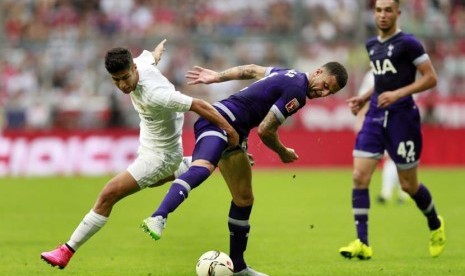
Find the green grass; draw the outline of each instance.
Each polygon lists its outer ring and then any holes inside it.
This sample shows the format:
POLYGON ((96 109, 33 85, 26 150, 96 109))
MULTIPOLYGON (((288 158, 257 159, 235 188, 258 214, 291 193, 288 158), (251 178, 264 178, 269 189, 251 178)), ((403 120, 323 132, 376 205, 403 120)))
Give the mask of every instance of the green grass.
MULTIPOLYGON (((371 188, 372 206, 370 213, 370 240, 375 255, 370 261, 347 260, 339 256, 337 249, 355 238, 351 209, 351 169, 334 170, 266 170, 256 171, 254 177, 255 203, 251 219, 252 226, 246 258, 250 265, 271 275, 465 275, 465 228, 463 196, 465 192, 465 169, 422 169, 420 177, 429 188, 440 213, 445 218, 448 243, 444 255, 435 259, 429 257, 428 250, 429 233, 424 218, 411 201, 404 206, 393 202, 385 206, 378 205, 375 200, 379 187, 379 173, 375 174, 371 188)), ((98 193, 109 177, 37 178, 0 178, 0 275, 195 275, 195 264, 198 257, 206 250, 217 249, 228 252, 229 236, 227 228, 227 219, 230 197, 223 181, 216 172, 208 181, 191 193, 188 200, 170 217, 162 239, 156 243, 138 228, 141 220, 150 215, 161 200, 169 185, 145 190, 129 197, 117 204, 107 225, 77 252, 66 269, 62 271, 48 266, 39 259, 40 252, 51 249, 67 240, 84 215, 90 210, 98 193)))

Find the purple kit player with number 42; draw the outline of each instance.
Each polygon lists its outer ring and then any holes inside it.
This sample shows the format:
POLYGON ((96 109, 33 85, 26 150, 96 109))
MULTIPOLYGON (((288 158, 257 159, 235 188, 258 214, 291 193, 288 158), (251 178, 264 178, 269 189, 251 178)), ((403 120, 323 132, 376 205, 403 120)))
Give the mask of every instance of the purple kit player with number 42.
POLYGON ((368 241, 368 214, 370 206, 369 193, 369 184, 374 171, 385 150, 396 164, 401 188, 410 195, 426 218, 430 232, 429 250, 431 257, 437 257, 442 253, 445 245, 444 221, 437 213, 430 193, 426 186, 418 182, 417 169, 422 148, 422 141, 419 111, 411 94, 422 92, 435 86, 437 78, 432 64, 422 45, 415 36, 403 32, 397 28, 397 19, 401 13, 398 0, 376 0, 375 5, 375 19, 378 32, 378 36, 367 40, 366 47, 369 55, 371 67, 375 79, 374 90, 348 100, 353 113, 357 113, 367 100, 371 101, 362 128, 357 136, 353 153, 354 159, 352 205, 357 234, 357 239, 346 246, 339 249, 340 254, 347 258, 356 257, 363 260, 370 259, 373 253, 368 241), (416 79, 417 70, 421 76, 416 79))
POLYGON ((229 213, 228 224, 230 232, 230 256, 234 264, 234 275, 243 275, 262 276, 267 274, 258 272, 247 266, 244 257, 250 228, 249 219, 254 199, 252 191, 251 176, 251 168, 246 151, 246 141, 250 130, 258 126, 258 134, 265 145, 280 156, 281 162, 288 163, 298 160, 298 156, 293 149, 284 146, 278 138, 277 130, 287 117, 295 113, 305 105, 307 98, 311 99, 332 95, 344 87, 347 81, 347 71, 339 62, 329 62, 311 73, 303 73, 292 70, 250 65, 234 67, 220 73, 207 69, 196 67, 188 73, 186 77, 191 80, 188 84, 195 84, 202 83, 206 84, 237 79, 251 79, 255 78, 259 80, 226 99, 212 104, 239 134, 242 147, 228 148, 227 137, 221 129, 201 118, 194 125, 196 142, 192 157, 192 164, 188 171, 178 177, 173 183, 161 204, 152 216, 143 221, 142 227, 155 240, 160 239, 168 215, 176 209, 187 197, 190 191, 198 186, 210 176, 218 165, 231 193, 232 199, 229 213))

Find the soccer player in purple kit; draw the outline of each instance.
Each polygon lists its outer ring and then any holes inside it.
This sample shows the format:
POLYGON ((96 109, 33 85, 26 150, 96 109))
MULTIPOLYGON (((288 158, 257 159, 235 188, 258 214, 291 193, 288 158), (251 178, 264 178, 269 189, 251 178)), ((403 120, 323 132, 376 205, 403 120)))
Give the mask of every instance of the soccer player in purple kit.
POLYGON ((372 38, 367 41, 366 46, 375 80, 374 90, 363 95, 354 97, 348 100, 349 107, 355 115, 369 99, 369 109, 366 115, 362 128, 357 136, 353 153, 354 160, 353 179, 352 205, 357 235, 357 239, 346 246, 339 249, 340 254, 347 258, 357 257, 362 260, 371 259, 373 252, 368 240, 368 215, 370 206, 369 191, 369 184, 374 171, 386 150, 396 164, 400 182, 402 189, 410 195, 420 210, 425 215, 430 231, 429 252, 432 257, 437 257, 442 253, 445 246, 444 220, 437 213, 432 197, 428 189, 418 181, 417 170, 422 148, 422 140, 419 110, 413 99, 412 94, 422 92, 435 86, 437 79, 434 68, 422 45, 415 36, 402 32, 397 26, 397 19, 401 14, 399 0, 376 0, 374 16, 378 32, 378 36, 372 38), (421 75, 416 79, 417 70, 421 75))
POLYGON ((195 67, 185 76, 192 81, 187 84, 212 83, 240 79, 259 79, 226 99, 213 104, 239 134, 242 146, 232 149, 227 149, 226 136, 221 129, 201 118, 198 119, 194 126, 196 142, 192 157, 192 163, 188 171, 178 177, 173 183, 158 209, 154 212, 152 216, 143 221, 142 227, 155 240, 159 239, 165 226, 168 215, 176 209, 187 197, 190 191, 198 186, 209 177, 217 165, 230 190, 232 198, 229 214, 228 223, 230 233, 230 256, 234 264, 234 275, 244 275, 261 276, 266 275, 247 266, 244 257, 250 229, 249 219, 254 201, 251 179, 251 169, 246 152, 246 141, 251 129, 258 127, 258 135, 266 146, 279 155, 282 163, 289 163, 297 160, 298 156, 294 150, 283 145, 279 139, 277 131, 286 118, 294 114, 306 104, 306 99, 324 97, 334 94, 345 86, 348 78, 346 69, 339 62, 330 62, 310 73, 304 73, 293 70, 251 65, 237 66, 219 73, 202 67, 195 67))

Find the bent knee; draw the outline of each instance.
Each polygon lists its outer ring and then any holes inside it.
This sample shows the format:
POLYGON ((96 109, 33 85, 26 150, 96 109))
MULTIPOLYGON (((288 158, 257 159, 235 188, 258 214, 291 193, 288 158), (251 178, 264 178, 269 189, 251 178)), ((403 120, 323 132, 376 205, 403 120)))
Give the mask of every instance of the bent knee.
POLYGON ((369 185, 371 179, 371 175, 367 173, 360 170, 354 170, 353 173, 353 183, 355 188, 367 188, 369 185))
POLYGON ((106 205, 110 205, 110 206, 114 205, 117 201, 123 197, 125 196, 119 188, 118 190, 118 186, 113 184, 112 182, 109 182, 103 189, 100 194, 98 200, 98 204, 106 205))
POLYGON ((244 196, 234 197, 233 200, 234 204, 239 207, 245 207, 253 205, 254 201, 254 196, 252 195, 248 196, 244 196))

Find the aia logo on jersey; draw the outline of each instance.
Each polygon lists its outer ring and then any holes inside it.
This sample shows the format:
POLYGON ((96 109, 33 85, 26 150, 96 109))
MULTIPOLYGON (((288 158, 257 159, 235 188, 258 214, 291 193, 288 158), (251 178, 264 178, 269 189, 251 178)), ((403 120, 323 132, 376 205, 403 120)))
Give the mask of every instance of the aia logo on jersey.
POLYGON ((285 105, 286 110, 290 113, 296 110, 300 105, 297 99, 295 98, 294 98, 285 105))
POLYGON ((393 74, 397 74, 397 70, 389 59, 384 59, 382 60, 376 60, 370 61, 370 65, 372 70, 375 75, 384 75, 389 72, 393 74))

